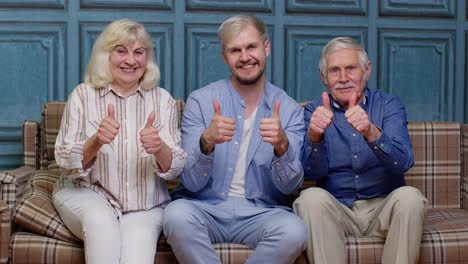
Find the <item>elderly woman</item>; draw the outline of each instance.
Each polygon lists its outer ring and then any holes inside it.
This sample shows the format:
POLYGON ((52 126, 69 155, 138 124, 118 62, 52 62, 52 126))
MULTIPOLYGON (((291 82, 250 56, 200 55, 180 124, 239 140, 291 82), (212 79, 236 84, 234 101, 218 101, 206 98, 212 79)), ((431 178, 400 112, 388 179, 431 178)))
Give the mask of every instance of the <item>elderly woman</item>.
POLYGON ((131 20, 123 19, 109 24, 99 36, 93 48, 84 83, 77 86, 68 99, 55 147, 55 156, 58 164, 63 170, 62 178, 56 186, 53 198, 54 205, 68 228, 78 237, 84 240, 86 263, 153 263, 156 252, 156 244, 162 228, 163 208, 170 200, 165 180, 173 179, 181 173, 186 157, 185 153, 180 147, 180 133, 177 125, 178 115, 174 100, 168 92, 156 86, 159 78, 159 71, 154 59, 153 46, 150 36, 142 25, 131 20))

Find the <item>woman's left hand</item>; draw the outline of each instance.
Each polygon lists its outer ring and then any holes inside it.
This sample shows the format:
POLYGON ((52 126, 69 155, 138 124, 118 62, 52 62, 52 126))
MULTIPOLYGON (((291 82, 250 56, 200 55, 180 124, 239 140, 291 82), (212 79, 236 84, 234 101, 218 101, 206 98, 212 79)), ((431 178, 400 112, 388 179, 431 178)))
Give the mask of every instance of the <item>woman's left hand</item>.
POLYGON ((159 135, 159 131, 157 128, 153 127, 153 123, 155 118, 155 113, 153 110, 149 116, 147 122, 145 126, 140 132, 140 140, 145 150, 148 154, 152 154, 155 155, 161 152, 162 148, 162 141, 159 135))

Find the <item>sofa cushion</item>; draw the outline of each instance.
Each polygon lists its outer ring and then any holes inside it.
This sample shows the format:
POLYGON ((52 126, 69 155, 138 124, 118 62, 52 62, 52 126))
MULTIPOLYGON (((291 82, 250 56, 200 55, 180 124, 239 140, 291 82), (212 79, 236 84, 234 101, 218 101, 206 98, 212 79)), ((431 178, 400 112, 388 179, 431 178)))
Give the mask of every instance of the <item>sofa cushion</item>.
MULTIPOLYGON (((13 235, 10 245, 11 251, 11 257, 12 263, 51 263, 70 264, 85 263, 84 258, 84 252, 83 245, 79 243, 68 243, 54 239, 25 232, 18 232, 13 235)), ((243 264, 252 253, 254 251, 244 245, 224 243, 225 244, 215 244, 214 248, 220 257, 222 263, 227 264, 243 264)), ((177 264, 176 258, 166 240, 164 236, 161 236, 158 242, 157 251, 155 258, 154 263, 177 264)), ((295 262, 295 264, 302 264, 307 263, 304 253, 295 262)))
POLYGON ((40 170, 35 173, 24 194, 16 206, 16 210, 13 216, 13 221, 19 225, 30 231, 66 242, 77 242, 81 240, 72 234, 66 227, 53 206, 52 201, 52 191, 55 181, 58 180, 60 174, 59 171, 46 171, 40 170))
POLYGON ((81 264, 85 263, 83 245, 78 243, 70 243, 47 237, 25 232, 18 232, 12 235, 10 244, 11 256, 10 263, 26 263, 30 264, 35 263, 49 263, 72 264, 81 264))

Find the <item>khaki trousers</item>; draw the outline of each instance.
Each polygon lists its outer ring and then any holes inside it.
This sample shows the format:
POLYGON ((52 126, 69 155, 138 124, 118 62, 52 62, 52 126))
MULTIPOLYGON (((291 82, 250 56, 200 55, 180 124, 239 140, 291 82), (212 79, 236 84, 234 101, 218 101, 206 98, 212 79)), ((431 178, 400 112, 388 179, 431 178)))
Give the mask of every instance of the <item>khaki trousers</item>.
POLYGON ((387 196, 356 201, 351 209, 341 203, 328 192, 320 188, 310 188, 301 192, 300 196, 293 204, 295 212, 304 220, 307 230, 307 256, 310 263, 325 264, 337 264, 346 263, 345 236, 374 236, 386 238, 382 259, 382 263, 414 264, 418 262, 425 210, 427 200, 417 188, 405 186, 395 190, 387 196))

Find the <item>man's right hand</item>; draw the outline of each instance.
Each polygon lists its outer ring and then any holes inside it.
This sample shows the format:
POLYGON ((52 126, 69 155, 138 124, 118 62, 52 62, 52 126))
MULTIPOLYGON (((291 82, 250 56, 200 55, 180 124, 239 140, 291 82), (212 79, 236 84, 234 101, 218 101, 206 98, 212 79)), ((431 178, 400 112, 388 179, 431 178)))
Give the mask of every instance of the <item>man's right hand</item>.
POLYGON ((322 98, 323 106, 319 106, 312 114, 308 130, 308 136, 311 142, 316 143, 320 142, 322 140, 322 136, 326 129, 332 122, 334 114, 331 110, 329 97, 327 93, 323 91, 322 98))
POLYGON ((115 118, 115 113, 114 108, 112 104, 108 104, 108 116, 104 118, 101 122, 97 132, 96 135, 97 142, 102 145, 111 143, 114 140, 118 133, 120 126, 120 125, 115 118))
POLYGON ((235 119, 222 116, 221 113, 221 107, 216 99, 213 99, 212 102, 214 109, 214 114, 212 118, 211 123, 201 136, 200 143, 201 149, 204 154, 210 154, 214 149, 215 145, 231 141, 235 131, 235 119))

